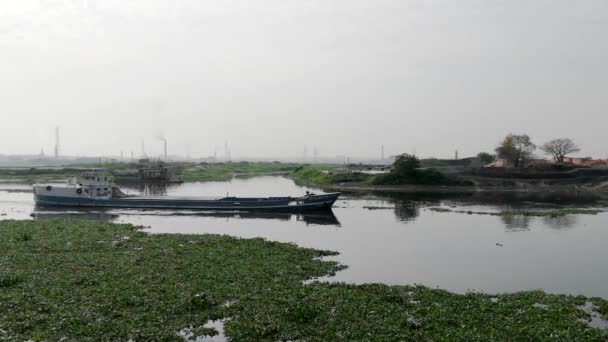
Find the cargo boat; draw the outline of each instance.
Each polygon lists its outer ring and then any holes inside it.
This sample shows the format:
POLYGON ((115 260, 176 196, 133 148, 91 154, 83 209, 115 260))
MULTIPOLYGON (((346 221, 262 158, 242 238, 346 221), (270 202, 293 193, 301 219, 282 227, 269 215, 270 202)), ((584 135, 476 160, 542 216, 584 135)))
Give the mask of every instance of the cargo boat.
POLYGON ((33 186, 35 203, 40 206, 128 208, 155 209, 192 209, 196 210, 267 211, 300 212, 330 209, 341 193, 316 194, 310 193, 297 197, 222 197, 212 198, 198 197, 140 196, 128 195, 121 191, 113 182, 111 177, 101 171, 84 172, 80 177, 68 179, 67 184, 61 186, 36 184, 33 186))

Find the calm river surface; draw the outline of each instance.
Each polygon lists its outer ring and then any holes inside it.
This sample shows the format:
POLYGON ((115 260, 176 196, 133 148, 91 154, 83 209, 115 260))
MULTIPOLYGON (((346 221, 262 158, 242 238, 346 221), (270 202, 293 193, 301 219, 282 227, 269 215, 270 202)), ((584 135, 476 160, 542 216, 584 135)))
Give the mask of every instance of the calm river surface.
MULTIPOLYGON (((113 210, 69 211, 46 210, 34 207, 29 185, 15 184, 0 184, 0 219, 38 219, 66 215, 142 225, 151 233, 226 234, 245 238, 258 237, 322 249, 334 250, 342 253, 335 259, 349 266, 330 280, 357 283, 379 282, 389 284, 421 284, 462 293, 471 290, 490 292, 509 292, 521 290, 542 289, 554 293, 580 294, 608 298, 608 247, 608 213, 593 215, 571 215, 558 218, 502 217, 430 210, 436 208, 480 212, 495 212, 506 209, 521 208, 525 209, 542 208, 601 206, 597 203, 581 203, 563 199, 558 202, 549 202, 539 199, 523 199, 472 196, 424 197, 401 194, 344 194, 336 203, 332 213, 299 215, 281 214, 248 214, 153 210, 149 211, 117 209, 113 210)), ((190 183, 163 188, 124 188, 130 193, 161 194, 180 196, 241 196, 300 195, 307 190, 318 192, 322 190, 298 186, 291 180, 280 177, 257 177, 223 182, 190 183)))

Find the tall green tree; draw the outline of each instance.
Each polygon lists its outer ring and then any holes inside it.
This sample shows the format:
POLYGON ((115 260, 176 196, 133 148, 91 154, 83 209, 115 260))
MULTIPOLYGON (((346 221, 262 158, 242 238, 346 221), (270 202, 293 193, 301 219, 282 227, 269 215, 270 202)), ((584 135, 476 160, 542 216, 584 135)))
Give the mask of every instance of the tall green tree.
POLYGON ((496 157, 494 157, 496 156, 486 152, 479 152, 476 157, 481 163, 485 164, 489 164, 495 161, 496 157))
POLYGON ((531 158, 536 146, 531 140, 529 136, 525 134, 517 135, 519 134, 508 134, 496 149, 497 157, 506 160, 509 164, 515 167, 521 167, 531 158))
POLYGON ((420 161, 416 156, 407 154, 402 154, 397 156, 393 164, 393 172, 397 175, 404 177, 410 177, 416 173, 416 169, 420 167, 420 161))

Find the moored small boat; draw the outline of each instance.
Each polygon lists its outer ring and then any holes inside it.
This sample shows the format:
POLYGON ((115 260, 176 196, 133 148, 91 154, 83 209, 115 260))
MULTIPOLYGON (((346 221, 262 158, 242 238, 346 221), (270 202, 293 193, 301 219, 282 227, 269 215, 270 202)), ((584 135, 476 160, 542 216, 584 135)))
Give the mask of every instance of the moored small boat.
POLYGON ((158 197, 125 195, 114 183, 111 178, 102 171, 92 171, 83 173, 80 177, 68 180, 67 184, 60 186, 34 184, 34 198, 37 205, 44 206, 91 207, 141 208, 146 209, 189 209, 212 210, 253 211, 280 211, 297 212, 330 209, 339 196, 339 193, 317 194, 308 193, 299 197, 220 197, 216 198, 182 197, 158 197))

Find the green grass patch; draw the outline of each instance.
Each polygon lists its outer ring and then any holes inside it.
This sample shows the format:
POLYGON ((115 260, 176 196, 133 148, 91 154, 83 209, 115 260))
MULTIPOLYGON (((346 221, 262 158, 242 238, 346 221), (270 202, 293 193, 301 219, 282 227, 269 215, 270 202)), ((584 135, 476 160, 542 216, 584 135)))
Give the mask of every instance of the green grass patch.
MULTIPOLYGON (((590 318, 577 307, 589 300, 580 296, 552 295, 537 291, 493 296, 475 293, 460 295, 419 286, 356 285, 317 283, 303 285, 304 280, 333 273, 341 267, 334 262, 322 261, 319 257, 336 253, 258 239, 243 239, 214 235, 149 235, 132 226, 80 220, 39 220, 35 221, 0 221, 0 340, 58 341, 137 340, 183 341, 179 331, 189 327, 199 337, 211 332, 202 326, 209 320, 227 318, 226 333, 233 341, 401 341, 405 340, 466 341, 563 340, 607 341, 607 331, 589 328, 584 321, 590 318), (32 238, 25 240, 19 237, 25 235, 32 238)), ((604 314, 608 304, 604 299, 594 298, 593 302, 604 314)))
POLYGON ((325 185, 354 182, 368 182, 372 177, 371 175, 359 172, 349 172, 339 171, 339 166, 335 165, 307 165, 296 168, 288 175, 297 182, 301 184, 320 185, 325 185))
POLYGON ((181 176, 184 181, 222 181, 231 179, 236 176, 250 176, 274 174, 283 173, 287 174, 297 168, 298 164, 271 162, 236 162, 232 163, 203 163, 198 165, 182 168, 181 176))
MULTIPOLYGON (((166 165, 176 168, 179 176, 185 181, 220 181, 229 180, 236 176, 250 176, 285 173, 286 174, 294 170, 300 166, 299 164, 274 162, 244 162, 208 163, 173 162, 166 165)), ((76 165, 67 167, 47 168, 43 167, 29 168, 0 168, 0 179, 5 179, 29 182, 56 181, 79 175, 84 171, 94 169, 103 169, 111 172, 124 169, 136 169, 141 166, 136 163, 99 163, 95 164, 76 165)))

